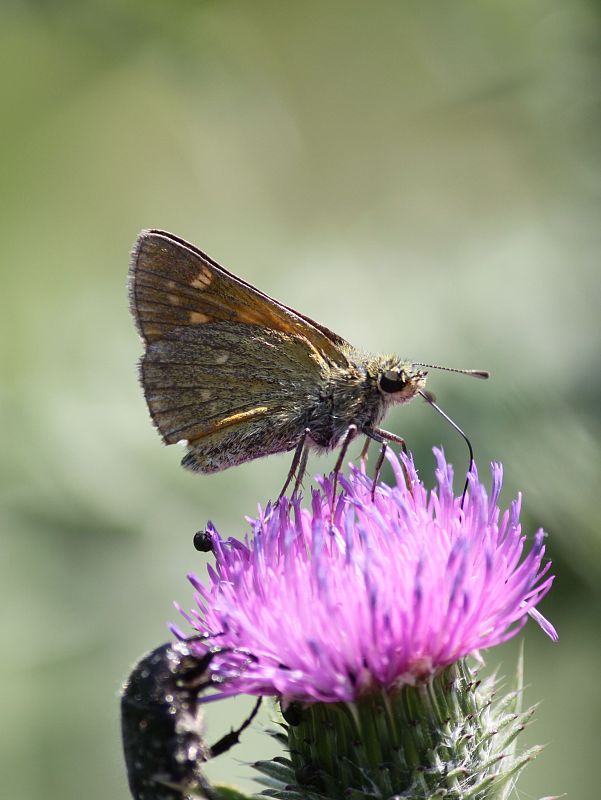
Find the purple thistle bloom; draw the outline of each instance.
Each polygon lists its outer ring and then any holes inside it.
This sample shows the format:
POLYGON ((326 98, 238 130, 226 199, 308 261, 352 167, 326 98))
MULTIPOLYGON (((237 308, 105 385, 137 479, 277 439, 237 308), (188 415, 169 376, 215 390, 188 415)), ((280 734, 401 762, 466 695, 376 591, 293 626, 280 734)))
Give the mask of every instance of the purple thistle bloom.
MULTIPOLYGON (((232 538, 225 540, 209 527, 216 563, 206 584, 191 575, 197 607, 184 617, 197 632, 211 635, 210 643, 226 650, 213 660, 218 698, 241 693, 280 696, 283 701, 326 702, 353 701, 377 689, 391 690, 406 684, 417 684, 469 654, 500 643, 517 634, 530 614, 553 640, 557 638, 556 630, 535 608, 551 587, 550 563, 544 564, 544 533, 538 530, 528 551, 519 521, 520 498, 502 513, 497 506, 502 484, 502 467, 493 463, 490 496, 473 470, 464 509, 452 490, 452 472, 441 451, 435 451, 437 488, 427 491, 419 480, 411 458, 403 458, 412 488, 407 489, 400 460, 388 451, 397 485, 379 485, 372 503, 371 480, 362 469, 351 467, 350 475, 339 477, 343 492, 337 501, 333 528, 330 524, 331 480, 324 478, 312 493, 310 510, 283 497, 279 505, 251 522, 252 534, 242 543, 232 538)), ((206 644, 198 640, 198 654, 206 653, 206 644)))

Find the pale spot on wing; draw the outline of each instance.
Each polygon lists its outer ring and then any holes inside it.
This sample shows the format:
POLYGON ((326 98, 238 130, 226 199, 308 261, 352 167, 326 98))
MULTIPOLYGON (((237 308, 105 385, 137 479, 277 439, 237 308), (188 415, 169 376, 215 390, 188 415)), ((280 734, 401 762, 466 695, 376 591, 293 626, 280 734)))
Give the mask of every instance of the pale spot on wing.
POLYGON ((191 323, 205 323, 210 321, 210 317, 202 312, 191 311, 189 314, 189 319, 191 323))
POLYGON ((216 354, 214 359, 216 364, 225 364, 229 358, 229 353, 227 352, 222 352, 216 354))
POLYGON ((170 280, 169 279, 166 283, 167 288, 174 290, 176 287, 176 285, 174 281, 170 280))
POLYGON ((197 276, 191 281, 190 285, 195 288, 201 290, 205 288, 210 285, 213 279, 213 276, 210 270, 206 267, 202 266, 197 276))
POLYGON ((144 333, 147 335, 161 335, 162 331, 161 327, 151 324, 145 324, 144 329, 144 333))
POLYGON ((180 301, 180 299, 178 295, 174 294, 169 294, 167 295, 169 303, 173 305, 179 305, 180 301))
POLYGON ((212 394, 211 390, 207 389, 201 389, 200 392, 200 399, 203 401, 207 401, 211 398, 212 394))

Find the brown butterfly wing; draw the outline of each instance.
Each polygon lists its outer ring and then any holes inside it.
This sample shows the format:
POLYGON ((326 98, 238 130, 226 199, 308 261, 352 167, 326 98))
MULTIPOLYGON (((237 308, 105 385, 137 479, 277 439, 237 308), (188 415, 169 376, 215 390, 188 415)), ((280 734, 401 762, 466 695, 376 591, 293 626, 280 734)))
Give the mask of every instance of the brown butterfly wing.
POLYGON ((185 467, 203 472, 212 472, 265 455, 293 449, 306 424, 305 417, 308 404, 316 400, 323 362, 316 361, 298 337, 237 322, 215 322, 198 327, 181 328, 148 344, 140 366, 142 384, 152 419, 167 445, 186 439, 190 450, 183 462, 185 467))
POLYGON ((171 235, 156 230, 141 233, 134 251, 130 273, 130 293, 132 312, 147 347, 140 366, 140 377, 153 421, 167 444, 187 439, 189 450, 182 463, 191 469, 209 473, 268 454, 292 449, 305 426, 304 414, 318 390, 320 378, 328 364, 347 365, 342 347, 350 347, 342 338, 282 305, 232 275, 195 248, 171 235))
POLYGON ((320 377, 320 363, 312 358, 295 337, 234 322, 207 323, 201 328, 183 328, 149 343, 140 365, 140 376, 151 415, 165 442, 171 444, 183 439, 192 441, 286 406, 305 406, 320 377))
POLYGON ((346 366, 348 362, 343 350, 351 347, 345 340, 325 327, 281 304, 226 270, 192 245, 166 232, 151 229, 140 234, 133 252, 129 283, 131 307, 142 337, 148 342, 160 338, 177 327, 196 326, 217 321, 234 321, 270 329, 301 337, 318 350, 321 356, 334 364, 346 366))

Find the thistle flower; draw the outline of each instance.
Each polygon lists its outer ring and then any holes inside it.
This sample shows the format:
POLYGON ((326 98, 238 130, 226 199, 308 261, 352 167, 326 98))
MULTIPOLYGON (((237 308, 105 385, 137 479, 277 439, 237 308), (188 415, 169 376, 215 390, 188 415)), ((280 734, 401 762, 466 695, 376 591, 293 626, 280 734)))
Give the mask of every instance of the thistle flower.
MULTIPOLYGON (((354 700, 378 686, 389 690, 406 683, 413 684, 473 652, 498 644, 516 635, 552 584, 548 563, 543 567, 544 533, 538 530, 528 554, 519 521, 520 498, 502 515, 497 505, 502 483, 502 467, 493 464, 490 497, 474 472, 470 477, 470 490, 464 510, 452 489, 452 471, 441 452, 436 451, 438 487, 429 493, 418 479, 411 459, 405 461, 412 489, 407 489, 398 458, 389 456, 397 482, 393 488, 380 484, 371 502, 371 481, 361 469, 352 468, 349 477, 340 476, 343 492, 337 503, 333 528, 329 527, 331 482, 322 478, 320 489, 313 492, 311 510, 283 498, 278 507, 251 521, 253 535, 242 543, 232 538, 225 541, 209 526, 216 566, 210 569, 208 586, 191 574, 198 608, 183 616, 201 634, 219 634, 215 642, 220 647, 253 654, 245 669, 233 678, 230 659, 224 660, 220 694, 278 695, 286 700, 333 702, 354 700)), ((557 638, 553 627, 538 613, 535 618, 552 638, 557 638)))
MULTIPOLYGON (((310 508, 285 498, 250 523, 253 531, 243 542, 222 539, 211 525, 208 531, 216 561, 206 584, 191 574, 197 608, 183 614, 191 627, 223 651, 213 662, 216 698, 240 693, 276 696, 284 712, 291 759, 258 765, 267 778, 270 794, 285 797, 336 797, 353 791, 382 798, 419 788, 407 797, 430 797, 432 792, 465 786, 455 797, 498 796, 476 794, 495 776, 496 786, 505 786, 530 753, 500 772, 495 764, 512 750, 500 752, 491 738, 510 706, 513 726, 522 727, 527 715, 518 715, 518 694, 505 701, 498 715, 490 711, 491 683, 482 696, 463 658, 515 636, 531 615, 552 639, 558 638, 553 627, 535 608, 552 586, 542 530, 535 533, 529 551, 519 523, 520 497, 503 513, 497 507, 502 483, 502 466, 492 464, 492 487, 489 495, 473 469, 464 508, 452 488, 452 469, 437 450, 436 488, 429 492, 419 480, 411 459, 388 454, 397 485, 378 485, 372 502, 370 478, 356 466, 339 480, 343 489, 330 524, 332 481, 323 477, 312 494, 310 508)), ((199 656, 206 652, 206 643, 196 642, 199 656)), ((518 734, 505 731, 504 746, 518 734)))

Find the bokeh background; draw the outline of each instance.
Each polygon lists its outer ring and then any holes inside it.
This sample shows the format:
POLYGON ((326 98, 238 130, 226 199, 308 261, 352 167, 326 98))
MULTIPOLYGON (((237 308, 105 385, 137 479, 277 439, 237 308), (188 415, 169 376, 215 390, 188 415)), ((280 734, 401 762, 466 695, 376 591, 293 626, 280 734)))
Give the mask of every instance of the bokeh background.
MULTIPOLYGON (((542 609, 558 626, 562 640, 555 646, 532 624, 525 629, 527 702, 544 701, 523 742, 549 745, 520 781, 520 798, 567 792, 571 798, 597 796, 598 786, 601 542, 599 532, 600 491, 599 252, 600 4, 583 0, 493 0, 489 2, 255 2, 4 0, 0 14, 1 91, 0 348, 2 354, 1 565, 2 625, 0 759, 2 794, 12 800, 127 800, 118 724, 118 689, 137 656, 168 639, 166 623, 177 618, 171 601, 191 602, 186 571, 204 572, 204 558, 192 549, 191 534, 211 518, 224 535, 244 534, 243 516, 277 493, 290 457, 276 457, 203 479, 180 470, 181 449, 162 447, 150 424, 135 373, 141 349, 128 312, 125 285, 129 249, 142 227, 163 227, 194 242, 241 276, 370 350, 395 352, 422 361, 492 370, 488 384, 434 372, 429 383, 444 408, 471 436, 483 472, 492 458, 506 464, 506 499, 523 490, 525 530, 544 527, 558 580, 542 609)), ((391 414, 386 426, 406 436, 426 482, 432 483, 432 446, 442 444, 460 473, 468 461, 462 441, 422 402, 391 414)), ((260 728, 269 724, 269 709, 238 749, 211 764, 211 775, 252 788, 249 761, 275 752, 260 728)), ((210 738, 218 738, 249 706, 238 700, 209 711, 210 738)), ((488 662, 511 674, 517 643, 490 652, 488 662)), ((331 468, 332 458, 313 459, 311 473, 331 468)))

